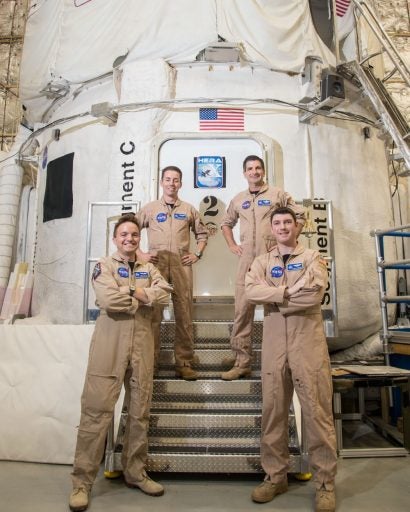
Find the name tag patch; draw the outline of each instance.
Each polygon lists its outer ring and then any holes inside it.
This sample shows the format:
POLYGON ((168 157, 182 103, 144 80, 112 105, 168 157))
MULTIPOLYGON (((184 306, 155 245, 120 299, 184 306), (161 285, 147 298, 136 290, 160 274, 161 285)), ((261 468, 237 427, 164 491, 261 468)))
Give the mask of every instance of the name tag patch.
POLYGON ((144 271, 136 271, 134 274, 136 279, 148 279, 149 275, 149 273, 144 271))
POLYGON ((129 277, 129 273, 128 269, 124 267, 120 267, 119 269, 118 267, 118 274, 122 277, 129 277))
POLYGON ((178 220, 185 220, 187 219, 187 215, 182 213, 175 213, 174 216, 175 219, 178 220))
POLYGON ((304 267, 302 262, 298 263, 292 263, 288 264, 286 268, 287 268, 288 271, 293 271, 302 270, 304 267))
POLYGON ((271 276, 275 278, 279 278, 283 276, 284 270, 283 268, 279 266, 276 266, 271 269, 271 276))
POLYGON ((157 222, 165 222, 167 218, 167 214, 162 212, 160 213, 158 213, 156 217, 157 222))
POLYGON ((242 203, 242 209, 248 209, 250 207, 251 203, 250 201, 246 201, 242 203))
POLYGON ((271 205, 271 201, 267 199, 259 199, 257 203, 259 207, 260 206, 269 206, 271 205))

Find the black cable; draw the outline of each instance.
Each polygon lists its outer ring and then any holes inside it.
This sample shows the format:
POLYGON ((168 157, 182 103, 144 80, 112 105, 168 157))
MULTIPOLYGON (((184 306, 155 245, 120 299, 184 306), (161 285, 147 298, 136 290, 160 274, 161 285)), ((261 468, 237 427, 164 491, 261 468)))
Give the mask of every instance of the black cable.
MULTIPOLYGON (((398 175, 394 164, 394 160, 391 161, 394 177, 395 175, 395 188, 392 194, 391 193, 391 197, 392 199, 398 190, 398 183, 399 185, 398 175)), ((398 194, 399 206, 399 212, 400 210, 400 194, 398 194)), ((392 156, 393 154, 394 148, 394 144, 393 142, 392 151, 392 156)))
POLYGON ((19 154, 19 151, 17 151, 17 152, 12 155, 11 155, 7 157, 2 160, 0 160, 0 163, 2 163, 14 157, 19 154))
MULTIPOLYGON (((324 117, 344 121, 358 122, 375 126, 374 122, 360 115, 349 112, 335 111, 340 115, 347 117, 340 117, 311 110, 298 104, 272 98, 264 99, 247 100, 251 104, 259 103, 276 104, 301 110, 305 112, 324 117)), ((121 105, 112 108, 115 111, 123 111, 133 106, 135 110, 152 107, 154 105, 172 105, 184 103, 203 103, 225 104, 231 101, 235 101, 235 99, 210 99, 201 98, 197 99, 168 100, 163 101, 121 105)), ((35 136, 41 133, 45 130, 57 125, 65 123, 80 117, 90 115, 90 112, 85 112, 80 114, 76 114, 65 118, 58 119, 32 132, 21 146, 18 152, 0 161, 1 163, 19 154, 19 161, 23 152, 35 136)), ((238 109, 241 106, 237 105, 238 109)))

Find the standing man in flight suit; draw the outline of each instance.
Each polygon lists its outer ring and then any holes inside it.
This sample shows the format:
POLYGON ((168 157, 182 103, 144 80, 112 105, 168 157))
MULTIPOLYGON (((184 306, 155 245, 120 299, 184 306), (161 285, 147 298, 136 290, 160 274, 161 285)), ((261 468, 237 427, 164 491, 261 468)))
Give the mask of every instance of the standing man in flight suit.
POLYGON ((261 464, 266 474, 265 479, 252 493, 253 502, 264 503, 270 501, 276 495, 287 491, 287 471, 289 467, 288 436, 289 408, 294 389, 300 401, 305 424, 310 464, 313 470, 316 490, 316 512, 334 512, 335 506, 334 481, 337 467, 336 440, 332 412, 332 385, 330 364, 321 311, 321 303, 327 284, 327 271, 326 262, 317 251, 303 248, 297 241, 297 223, 295 213, 289 208, 281 207, 272 212, 272 232, 278 243, 271 251, 256 258, 245 278, 246 295, 253 304, 265 304, 262 350, 262 417, 261 464))
POLYGON ((162 485, 150 479, 145 471, 148 445, 147 435, 153 382, 154 344, 152 325, 152 303, 167 304, 171 288, 153 264, 136 261, 136 252, 139 246, 140 231, 134 214, 125 214, 115 223, 113 241, 118 250, 112 255, 101 259, 95 266, 92 277, 92 282, 96 297, 96 303, 101 310, 91 342, 88 364, 81 402, 81 415, 72 475, 73 489, 69 503, 70 509, 75 512, 86 510, 89 503, 89 495, 103 456, 107 433, 123 383, 129 384, 130 402, 122 456, 122 465, 125 481, 128 486, 138 488, 148 495, 159 496, 165 493, 162 485))
MULTIPOLYGON (((196 371, 192 369, 191 365, 194 359, 194 349, 192 320, 193 314, 193 288, 192 265, 199 261, 207 243, 208 234, 206 228, 202 222, 198 211, 190 204, 179 199, 178 193, 182 185, 182 172, 178 167, 169 166, 161 170, 161 178, 160 182, 163 192, 161 199, 148 203, 138 212, 137 216, 141 229, 148 228, 149 253, 138 252, 142 260, 156 264, 165 279, 169 280, 173 288, 171 296, 173 303, 176 329, 174 347, 176 375, 186 380, 196 380, 198 376, 196 371), (190 252, 190 234, 192 230, 197 244, 194 252, 190 252)), ((162 308, 156 308, 155 315, 155 364, 159 360, 160 343, 160 325, 162 317, 162 308)))
POLYGON ((221 224, 222 232, 230 251, 239 257, 235 290, 235 306, 234 321, 231 339, 231 348, 235 355, 234 366, 228 371, 222 373, 221 378, 225 380, 234 380, 251 374, 252 347, 251 338, 255 306, 248 301, 245 294, 244 285, 245 275, 255 257, 267 251, 276 243, 270 227, 270 215, 277 206, 288 206, 296 213, 299 233, 304 225, 305 217, 304 209, 296 204, 288 193, 277 187, 270 186, 264 183, 265 169, 263 160, 256 155, 248 155, 243 162, 243 174, 248 183, 248 189, 236 195, 230 203, 221 224), (234 240, 233 229, 239 220, 240 224, 240 240, 239 244, 234 240))

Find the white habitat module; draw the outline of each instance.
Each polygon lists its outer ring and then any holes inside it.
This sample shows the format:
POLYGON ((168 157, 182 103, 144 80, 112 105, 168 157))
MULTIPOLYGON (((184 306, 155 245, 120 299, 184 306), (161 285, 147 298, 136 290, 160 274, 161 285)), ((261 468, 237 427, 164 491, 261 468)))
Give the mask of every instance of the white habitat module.
MULTIPOLYGON (((22 380, 21 407, 14 416, 2 414, 1 458, 65 462, 72 461, 81 389, 92 325, 83 325, 84 309, 93 309, 92 297, 83 305, 87 271, 87 236, 89 203, 126 203, 121 206, 100 206, 93 209, 91 257, 105 255, 114 216, 159 197, 159 170, 166 165, 176 165, 184 171, 181 198, 194 204, 201 212, 212 233, 204 256, 195 267, 195 297, 210 298, 233 297, 236 261, 224 241, 217 223, 232 196, 247 187, 242 172, 242 160, 250 153, 265 159, 268 183, 282 187, 298 201, 320 199, 325 202, 312 205, 310 219, 317 235, 302 242, 315 244, 325 256, 333 256, 336 267, 337 330, 328 338, 331 351, 357 344, 378 331, 381 322, 372 228, 392 225, 392 211, 385 145, 373 127, 369 138, 362 135, 366 123, 337 114, 316 116, 313 122, 300 122, 300 101, 308 107, 318 93, 317 70, 335 70, 336 58, 319 37, 313 25, 308 0, 279 0, 272 2, 222 0, 176 1, 114 0, 82 1, 58 0, 34 4, 27 23, 21 75, 21 95, 27 121, 35 129, 30 137, 38 142, 39 165, 34 209, 17 229, 35 239, 35 250, 29 265, 33 272, 32 317, 0 328, 3 355, 0 365, 1 386, 5 391, 18 377, 22 380), (32 371, 35 360, 41 385, 34 390, 49 409, 38 424, 39 446, 5 441, 24 415, 40 416, 28 394, 31 371, 23 373, 8 365, 18 351, 32 371), (201 117, 201 109, 210 109, 213 117, 235 108, 240 124, 207 124, 201 117), (71 393, 62 413, 58 393, 69 385, 71 393), (51 390, 42 369, 57 366, 51 390), (305 70, 314 69, 307 88, 305 70), (328 214, 331 203, 333 225, 329 227, 328 214), (44 449, 50 441, 57 451, 44 449)), ((372 113, 353 103, 347 108, 356 114, 373 119, 372 113)))

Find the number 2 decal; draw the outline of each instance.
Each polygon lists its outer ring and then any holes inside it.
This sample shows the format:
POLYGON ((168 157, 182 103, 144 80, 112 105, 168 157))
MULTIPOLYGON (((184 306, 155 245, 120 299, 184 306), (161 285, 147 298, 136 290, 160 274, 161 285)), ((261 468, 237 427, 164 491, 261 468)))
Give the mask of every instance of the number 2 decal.
POLYGON ((202 201, 206 204, 210 203, 203 214, 205 216, 214 216, 218 215, 219 211, 219 210, 216 206, 218 201, 216 197, 214 196, 206 196, 202 201))

